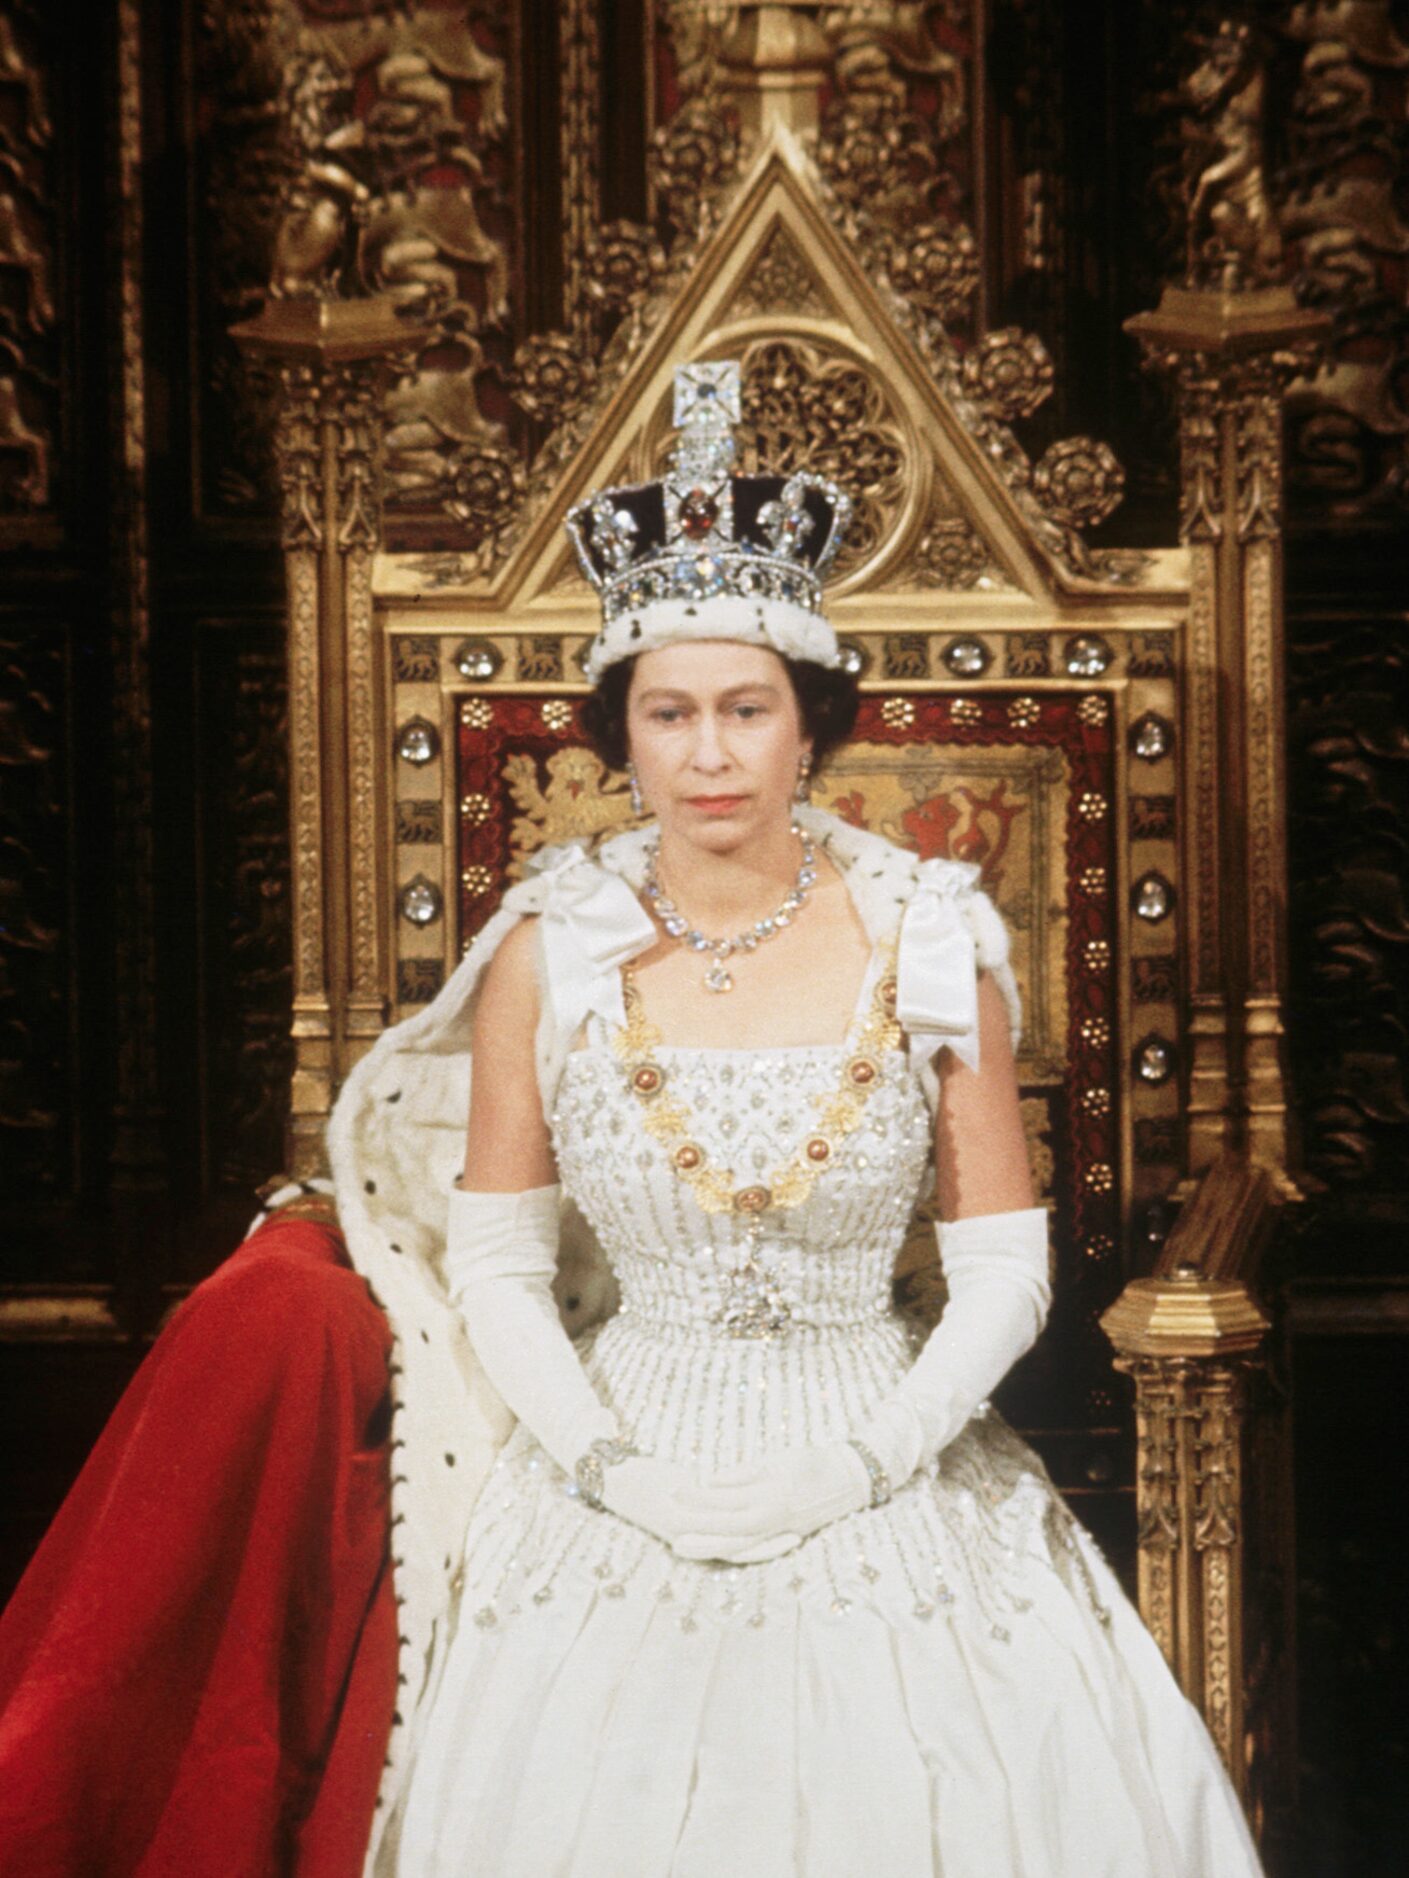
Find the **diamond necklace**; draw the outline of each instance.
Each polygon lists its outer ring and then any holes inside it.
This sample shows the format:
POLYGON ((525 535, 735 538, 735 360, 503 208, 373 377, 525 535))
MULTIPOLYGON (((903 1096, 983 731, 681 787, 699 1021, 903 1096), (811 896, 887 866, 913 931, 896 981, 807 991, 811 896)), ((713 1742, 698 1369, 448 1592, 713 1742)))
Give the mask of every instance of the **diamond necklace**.
POLYGON ((693 928, 660 886, 657 870, 659 838, 650 846, 646 858, 644 892, 667 934, 680 939, 693 950, 712 955, 703 983, 711 992, 724 993, 733 989, 734 979, 726 968, 726 961, 736 952, 751 951, 789 925, 806 902, 808 890, 816 883, 815 848, 808 834, 795 822, 791 824, 791 833, 800 840, 802 856, 796 882, 774 914, 731 938, 712 938, 693 928))

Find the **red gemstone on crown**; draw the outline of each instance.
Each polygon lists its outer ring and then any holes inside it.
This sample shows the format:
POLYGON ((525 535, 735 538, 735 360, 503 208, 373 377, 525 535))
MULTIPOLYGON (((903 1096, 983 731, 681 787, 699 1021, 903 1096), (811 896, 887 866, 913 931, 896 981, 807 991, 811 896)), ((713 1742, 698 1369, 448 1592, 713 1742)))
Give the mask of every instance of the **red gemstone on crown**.
POLYGON ((719 502, 704 490, 696 489, 691 491, 682 499, 678 513, 681 530, 686 537, 693 540, 703 539, 709 533, 719 518, 719 502))

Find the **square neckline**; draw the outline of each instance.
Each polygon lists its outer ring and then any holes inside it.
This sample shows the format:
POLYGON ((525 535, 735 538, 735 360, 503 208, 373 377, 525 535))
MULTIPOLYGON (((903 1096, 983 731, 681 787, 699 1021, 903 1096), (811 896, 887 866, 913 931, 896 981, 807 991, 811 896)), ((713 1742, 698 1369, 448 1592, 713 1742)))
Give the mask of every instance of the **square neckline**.
MULTIPOLYGON (((731 1056, 743 1057, 794 1056, 843 1053, 854 1047, 854 1038, 868 1015, 887 956, 887 941, 871 941, 859 989, 842 1037, 831 1042, 764 1045, 671 1044, 663 1041, 653 1046, 653 1054, 664 1056, 696 1055, 720 1058, 731 1056)), ((566 1061, 599 1050, 615 1056, 609 1021, 600 1012, 590 1011, 580 1033, 584 1040, 568 1051, 566 1061)), ((906 1054, 904 1042, 878 1051, 879 1055, 906 1054)), ((630 961, 617 969, 624 997, 630 961)))
MULTIPOLYGON (((864 1022, 875 993, 879 973, 889 946, 888 938, 874 937, 849 877, 849 869, 839 863, 831 851, 830 834, 823 833, 819 842, 839 877, 868 949, 859 989, 841 1038, 829 1043, 806 1043, 763 1046, 670 1044, 663 1041, 653 1047, 661 1055, 697 1054, 715 1057, 738 1056, 799 1055, 846 1051, 864 1022)), ((579 1033, 584 1041, 568 1050, 566 1062, 593 1049, 603 1049, 615 1055, 608 1020, 599 1013, 589 1012, 579 1033)), ((627 977, 634 961, 629 959, 615 969, 625 1002, 627 977)), ((907 1046, 904 1041, 893 1049, 903 1055, 907 1046)), ((639 900, 639 892, 634 881, 628 883, 639 900)))
MULTIPOLYGON (((654 1052, 661 1055, 689 1054, 759 1056, 799 1054, 845 1051, 851 1047, 856 1033, 863 1024, 874 996, 884 950, 881 942, 871 942, 858 992, 841 1038, 830 1042, 754 1046, 673 1044, 662 1041, 653 1046, 654 1052)), ((629 963, 619 968, 625 996, 625 976, 629 968, 629 963)))

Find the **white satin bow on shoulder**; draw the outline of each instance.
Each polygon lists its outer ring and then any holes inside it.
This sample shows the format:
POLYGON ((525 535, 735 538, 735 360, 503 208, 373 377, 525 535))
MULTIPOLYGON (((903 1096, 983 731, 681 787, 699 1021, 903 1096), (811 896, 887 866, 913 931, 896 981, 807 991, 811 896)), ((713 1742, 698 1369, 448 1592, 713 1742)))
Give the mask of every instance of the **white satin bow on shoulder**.
POLYGON ((624 1025, 625 1013, 619 972, 621 965, 650 948, 657 931, 627 881, 590 857, 582 847, 574 844, 534 870, 531 878, 542 894, 540 934, 547 987, 557 1030, 562 1037, 574 1034, 590 1010, 611 1022, 624 1025))
POLYGON ((902 918, 899 937, 896 1014, 910 1038, 912 1054, 927 1059, 946 1043, 970 1068, 978 1068, 977 948, 974 931, 960 901, 971 896, 981 870, 969 864, 934 859, 918 865, 916 885, 902 918))

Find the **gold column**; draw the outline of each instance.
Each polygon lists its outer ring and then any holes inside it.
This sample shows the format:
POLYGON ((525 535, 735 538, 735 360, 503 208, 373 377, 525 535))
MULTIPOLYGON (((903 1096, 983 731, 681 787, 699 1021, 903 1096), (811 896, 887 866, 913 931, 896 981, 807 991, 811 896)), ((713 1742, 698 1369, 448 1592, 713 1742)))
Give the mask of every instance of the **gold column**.
POLYGON ((1143 1616, 1191 1700, 1200 1708, 1240 1794, 1247 1793, 1246 1656, 1243 1617, 1245 1543, 1242 1482, 1248 1371, 1259 1359, 1270 1323, 1243 1275, 1255 1264, 1277 1200, 1269 1170, 1226 1154, 1210 1170, 1180 1216, 1154 1275, 1133 1280, 1100 1321, 1117 1352, 1115 1362, 1135 1383, 1138 1456, 1136 1487, 1139 1603, 1143 1616))
POLYGON ((1292 1540, 1278 1496, 1264 1494, 1255 1534, 1247 1533, 1242 1474, 1251 1431, 1269 1436, 1258 1467, 1280 1466, 1287 1430, 1262 1389, 1250 1431, 1247 1383, 1270 1325, 1249 1289, 1275 1203, 1294 1196, 1282 1008, 1287 978, 1281 398, 1292 375, 1309 368, 1330 327, 1325 315, 1300 307, 1284 278, 1285 254, 1265 157, 1266 82, 1257 37, 1246 24, 1227 20, 1199 44, 1200 60, 1180 86, 1188 166, 1185 284, 1166 287, 1157 310, 1126 322, 1153 366, 1173 374, 1179 393, 1182 492, 1180 532, 1190 558, 1190 593, 1180 779, 1189 978, 1186 1169, 1197 1181, 1152 1276, 1132 1281, 1101 1321, 1136 1389, 1139 1586, 1142 1609, 1190 1697, 1200 1706, 1256 1827, 1279 1777, 1276 1738, 1287 1734, 1292 1617, 1286 1601, 1254 1632, 1245 1628, 1246 1572, 1261 1569, 1259 1541, 1285 1550, 1292 1540))
POLYGON ((385 1023, 390 991, 387 869, 390 846, 378 806, 377 772, 385 729, 372 594, 372 562, 380 541, 379 468, 383 393, 393 362, 410 359, 427 335, 382 300, 320 301, 274 299, 259 316, 233 330, 241 345, 273 362, 279 372, 282 401, 277 439, 288 600, 291 861, 293 881, 293 1038, 296 1051, 286 1149, 286 1171, 298 1178, 325 1171, 324 1130, 340 1080, 385 1023))
POLYGON ((1260 1162, 1285 1171, 1289 1157, 1282 1007, 1286 975, 1285 779, 1282 628, 1281 397, 1290 376, 1306 367, 1327 327, 1324 315, 1297 307, 1289 286, 1238 290, 1169 287, 1157 310, 1126 322, 1153 364, 1176 374, 1181 402, 1181 537, 1189 547, 1191 592, 1182 771, 1185 804, 1189 954, 1188 1162, 1190 1174, 1202 1173, 1226 1147, 1245 1148, 1260 1162))

